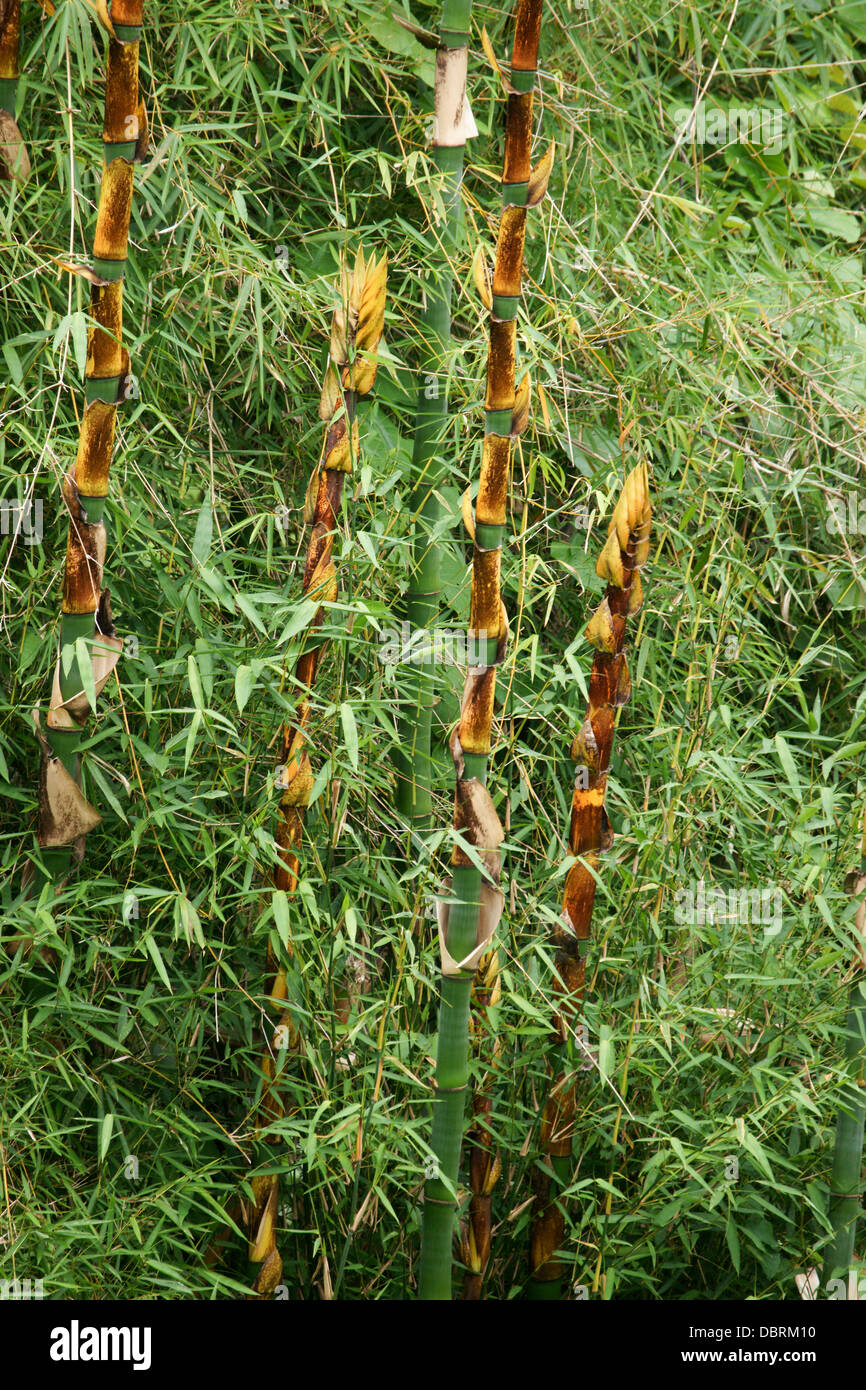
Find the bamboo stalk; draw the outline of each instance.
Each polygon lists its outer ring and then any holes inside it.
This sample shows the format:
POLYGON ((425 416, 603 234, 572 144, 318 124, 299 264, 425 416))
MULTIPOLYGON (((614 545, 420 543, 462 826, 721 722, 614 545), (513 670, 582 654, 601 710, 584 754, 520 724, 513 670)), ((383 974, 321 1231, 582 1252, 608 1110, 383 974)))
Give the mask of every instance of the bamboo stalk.
MULTIPOLYGON (((462 188, 465 142, 477 133, 466 95, 466 82, 471 0, 444 0, 436 50, 436 64, 433 163, 441 176, 440 191, 446 219, 434 229, 439 263, 428 265, 420 327, 418 394, 413 444, 412 481, 409 503, 413 518, 412 571, 406 597, 408 622, 412 633, 435 626, 439 612, 441 547, 434 533, 442 518, 440 492, 446 473, 444 436, 448 418, 448 379, 453 278, 452 259, 459 246, 463 227, 462 188)), ((428 829, 432 815, 431 725, 436 682, 424 663, 404 667, 404 696, 396 753, 396 799, 399 812, 414 828, 428 829)))
POLYGON ((531 1298, 553 1300, 561 1297, 564 1266, 557 1253, 562 1248, 565 1215, 557 1190, 569 1184, 572 1166, 571 1160, 579 1074, 587 1069, 585 1048, 574 1046, 585 990, 585 954, 589 939, 600 854, 611 846, 613 838, 604 803, 617 709, 630 699, 631 686, 624 649, 627 619, 637 613, 643 600, 639 570, 648 558, 651 515, 646 464, 639 464, 629 475, 612 515, 607 539, 595 570, 608 581, 605 595, 586 628, 586 638, 595 648, 585 720, 570 749, 577 766, 570 823, 569 852, 574 859, 565 881, 561 924, 555 933, 556 963, 555 989, 560 999, 552 1050, 553 1082, 544 1108, 540 1134, 544 1158, 537 1171, 530 1246, 531 1298))
POLYGON ((830 1194, 829 1215, 834 1234, 825 1250, 821 1284, 825 1291, 831 1278, 842 1277, 847 1281, 853 1263, 857 1222, 861 1212, 862 1174, 864 1158, 864 1123, 866 1119, 866 900, 862 896, 866 890, 866 807, 864 807, 859 874, 852 874, 850 885, 852 896, 861 898, 855 920, 856 943, 845 1028, 845 1059, 848 1069, 848 1081, 837 1118, 830 1194))
POLYGON ((493 949, 481 960, 473 982, 470 1006, 470 1033, 472 1053, 479 1070, 472 1092, 472 1123, 467 1139, 467 1164, 470 1199, 467 1217, 461 1232, 461 1255, 466 1268, 463 1287, 464 1301, 478 1301, 481 1297, 492 1248, 492 1197, 501 1172, 501 1161, 493 1143, 491 1132, 494 1076, 501 1045, 490 1027, 490 1012, 500 1003, 501 987, 498 949, 493 949), (489 1057, 487 1071, 483 1066, 489 1057))
MULTIPOLYGON (((475 274, 479 289, 492 312, 491 345, 495 347, 493 372, 488 373, 487 409, 491 413, 507 405, 509 389, 513 397, 511 437, 521 434, 529 419, 529 375, 516 387, 516 339, 512 331, 521 292, 526 208, 536 206, 544 196, 552 168, 554 147, 550 146, 535 171, 530 163, 533 92, 542 11, 530 12, 529 7, 517 11, 511 77, 501 74, 508 96, 505 157, 502 180, 502 211, 492 285, 487 283, 486 273, 476 257, 475 274)), ((494 1064, 499 1045, 490 1037, 489 1013, 498 1003, 500 992, 498 949, 482 957, 471 990, 471 1034, 480 1072, 472 1094, 473 1121, 468 1138, 469 1210, 462 1236, 465 1300, 474 1302, 481 1297, 492 1244, 492 1195, 502 1167, 489 1130, 492 1107, 493 1064, 485 1074, 481 1066, 488 1051, 494 1064)), ((500 484, 501 459, 495 457, 501 446, 496 442, 491 449, 491 466, 486 489, 483 465, 475 518, 484 526, 485 507, 489 517, 504 515, 505 492, 501 508, 489 496, 500 484)), ((485 31, 482 41, 489 57, 498 68, 485 31)), ((506 489, 510 462, 510 449, 504 475, 506 489)), ((464 512, 472 519, 468 499, 464 499, 464 512)))
POLYGON ((36 710, 33 714, 42 751, 37 839, 47 868, 55 879, 68 868, 71 856, 82 858, 85 836, 101 819, 80 791, 80 747, 84 729, 100 693, 116 665, 123 645, 113 624, 109 590, 102 587, 107 538, 105 513, 118 405, 128 397, 129 355, 122 343, 123 289, 128 250, 134 163, 144 157, 147 145, 147 122, 138 82, 139 43, 142 25, 142 0, 114 0, 111 15, 100 16, 108 34, 103 140, 104 161, 91 266, 61 266, 85 277, 91 286, 89 335, 85 377, 85 401, 75 465, 63 480, 63 498, 70 516, 63 587, 60 645, 44 734, 36 710))
POLYGON ((27 150, 15 117, 19 71, 20 25, 20 0, 0 0, 0 180, 23 183, 29 175, 31 167, 27 150))
MULTIPOLYGON (((311 528, 302 588, 303 596, 319 601, 295 668, 295 681, 300 693, 293 723, 285 725, 282 734, 281 795, 276 836, 281 862, 274 875, 274 887, 290 895, 296 890, 303 825, 314 780, 307 748, 311 692, 326 643, 315 636, 325 617, 325 606, 335 601, 339 585, 332 550, 339 518, 345 477, 351 473, 358 453, 357 398, 372 391, 378 367, 376 353, 384 327, 387 257, 366 259, 360 249, 353 270, 342 272, 342 302, 333 315, 329 362, 319 406, 320 417, 327 425, 321 458, 308 487, 303 517, 311 528)), ((263 1174, 252 1179, 253 1201, 247 1213, 250 1263, 259 1266, 253 1285, 257 1297, 268 1297, 280 1282, 283 1264, 276 1243, 279 1185, 277 1174, 263 1174)), ((274 1057, 281 1050, 294 1050, 299 1036, 289 1007, 286 966, 278 961, 268 944, 269 1002, 281 1010, 271 1047, 262 1055, 263 1083, 259 1122, 262 1128, 284 1113, 275 1085, 277 1073, 274 1057)))
MULTIPOLYGON (((508 96, 505 161, 502 184, 503 207, 492 287, 481 276, 479 286, 490 313, 484 444, 475 513, 465 497, 463 512, 473 540, 473 555, 469 637, 477 652, 477 663, 468 671, 459 721, 449 742, 456 773, 454 827, 456 833, 448 900, 438 903, 442 980, 431 1145, 437 1168, 425 1184, 419 1297, 426 1300, 450 1300, 452 1251, 457 1184, 469 1067, 469 1012, 473 976, 481 958, 496 959, 491 942, 504 902, 498 886, 503 832, 486 785, 495 692, 496 667, 503 661, 508 641, 508 619, 500 595, 500 559, 505 527, 512 438, 528 423, 528 377, 516 387, 516 323, 521 287, 526 210, 542 199, 550 172, 552 150, 535 172, 530 170, 531 113, 543 0, 518 0, 511 77, 499 70, 508 96)), ((476 1251, 489 1250, 489 1206, 475 1204, 482 1224, 472 1228, 476 1251)), ((492 1169, 486 1162, 475 1165, 481 1187, 490 1181, 492 1169)))

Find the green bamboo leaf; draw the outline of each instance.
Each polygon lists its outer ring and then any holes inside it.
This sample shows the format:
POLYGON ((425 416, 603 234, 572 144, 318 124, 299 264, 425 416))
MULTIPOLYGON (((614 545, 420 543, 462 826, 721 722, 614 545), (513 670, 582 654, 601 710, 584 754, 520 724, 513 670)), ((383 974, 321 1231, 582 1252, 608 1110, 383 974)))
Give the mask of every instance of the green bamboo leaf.
POLYGON ((282 647, 294 636, 308 625, 318 610, 320 604, 315 600, 303 599, 296 607, 292 616, 283 631, 279 639, 278 645, 282 647))
POLYGON ((764 1150, 759 1141, 743 1126, 741 1142, 748 1152, 752 1154, 759 1166, 772 1183, 776 1180, 764 1150))
POLYGON ((202 582, 218 600, 223 608, 230 612, 234 613, 236 608, 235 597, 223 578, 218 572, 202 564, 198 572, 198 577, 202 582))
POLYGON ((205 949, 205 939, 198 912, 193 904, 183 895, 179 895, 175 900, 175 924, 187 944, 191 946, 194 939, 201 948, 205 949))
POLYGON ((247 665, 242 665, 237 668, 235 679, 235 697, 238 710, 242 713, 247 703, 255 684, 255 675, 251 666, 247 665))
POLYGON ((780 734, 776 734, 774 741, 781 765, 790 786, 798 800, 802 798, 802 790, 795 762, 787 744, 780 734))
POLYGON ((199 668, 194 655, 189 655, 188 660, 188 682, 196 710, 203 712, 205 707, 204 696, 199 668))
POLYGON ((80 376, 84 378, 86 367, 88 327, 85 313, 78 311, 70 315, 70 328, 76 365, 80 376))
POLYGON ((307 879, 301 879, 298 885, 298 893, 305 905, 313 921, 317 923, 320 921, 320 914, 315 892, 309 880, 307 879))
POLYGON ((149 935, 144 938, 144 944, 148 952, 161 979, 171 993, 173 993, 168 974, 163 957, 156 942, 152 936, 149 935))
POLYGON ((100 1128, 99 1155, 99 1162, 103 1162, 107 1154, 110 1143, 114 1121, 114 1115, 111 1111, 104 1113, 100 1128))
POLYGON ((83 690, 92 710, 96 709, 96 694, 92 663, 90 645, 84 637, 76 638, 75 647, 76 660, 83 690))
POLYGON ((741 1266, 741 1257, 740 1244, 737 1229, 733 1217, 733 1211, 729 1211, 726 1223, 725 1232, 726 1240, 731 1257, 735 1269, 739 1274, 741 1266))
POLYGON ((834 209, 802 206, 795 206, 792 210, 793 215, 797 220, 808 224, 831 237, 840 239, 848 243, 855 243, 861 235, 861 227, 858 218, 852 213, 834 209))
POLYGON ((599 1070, 602 1077, 606 1078, 612 1075, 615 1069, 615 1048, 613 1040, 612 1029, 607 1025, 601 1025, 599 1029, 599 1070))
POLYGON ((330 781, 332 776, 332 764, 330 759, 327 759, 317 773, 312 785, 309 798, 309 805, 313 806, 316 802, 323 791, 330 781))
POLYGON ((346 903, 344 910, 344 916, 346 931, 349 939, 352 944, 356 943, 357 935, 357 915, 354 909, 350 904, 346 903))
POLYGON ((272 908, 277 931, 284 948, 288 951, 290 946, 290 912, 287 894, 282 890, 273 890, 272 895, 272 908))
POLYGON ((377 162, 383 185, 386 197, 390 198, 392 191, 391 174, 387 159, 380 151, 377 155, 377 162))
POLYGON ((376 545, 374 539, 367 533, 363 531, 356 532, 356 538, 364 550, 371 563, 375 569, 380 569, 380 564, 376 549, 376 545))
POLYGON ((4 343, 2 349, 3 355, 6 361, 13 383, 17 385, 23 380, 24 372, 20 357, 11 343, 4 343))
POLYGON ((211 548, 213 533, 213 513, 210 496, 204 502, 198 514, 192 548, 194 557, 201 563, 205 561, 211 548))
POLYGON ((235 593, 237 604, 240 609, 252 624, 264 637, 268 636, 267 629, 253 603, 243 593, 235 593))
POLYGON ((510 997, 511 1002, 523 1013, 529 1017, 545 1025, 549 1026, 549 1014, 537 1008, 528 1000, 523 995, 513 992, 510 997))
POLYGON ((115 813, 122 822, 128 825, 128 819, 119 800, 115 795, 108 779, 103 775, 95 761, 91 760, 88 765, 88 774, 100 788, 102 794, 111 806, 115 813))
POLYGON ((357 770, 359 766, 359 754, 358 731, 354 713, 349 703, 342 703, 340 707, 341 720, 345 743, 353 769, 357 770))
POLYGON ((198 732, 204 717, 202 711, 197 709, 194 713, 187 735, 185 748, 184 765, 184 772, 187 771, 193 755, 198 732))

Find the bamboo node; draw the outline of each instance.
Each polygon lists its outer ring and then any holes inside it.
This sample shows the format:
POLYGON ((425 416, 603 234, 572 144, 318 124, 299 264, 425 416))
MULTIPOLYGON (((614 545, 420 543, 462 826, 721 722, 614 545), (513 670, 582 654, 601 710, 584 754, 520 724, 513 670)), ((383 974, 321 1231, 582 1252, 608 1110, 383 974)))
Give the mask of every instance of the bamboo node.
POLYGON ((112 282, 96 274, 92 267, 85 263, 71 263, 55 257, 54 262, 59 269, 71 274, 80 276, 96 287, 105 288, 112 282))

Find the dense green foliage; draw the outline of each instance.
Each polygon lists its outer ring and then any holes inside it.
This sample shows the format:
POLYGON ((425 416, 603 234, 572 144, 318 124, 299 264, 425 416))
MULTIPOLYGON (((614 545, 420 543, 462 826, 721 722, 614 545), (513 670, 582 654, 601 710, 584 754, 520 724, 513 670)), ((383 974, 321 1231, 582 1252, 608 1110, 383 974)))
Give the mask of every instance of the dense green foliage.
MULTIPOLYGON (((409 485, 419 293, 438 196, 427 144, 433 64, 415 38, 387 23, 376 0, 146 7, 141 77, 152 119, 152 151, 136 176, 124 329, 138 388, 119 419, 105 578, 127 650, 87 744, 86 789, 104 818, 59 894, 28 895, 21 876, 33 855, 38 749, 29 711, 48 697, 66 524, 57 484, 75 454, 88 294, 54 263, 90 248, 101 159, 102 41, 85 0, 60 0, 52 18, 25 2, 19 114, 34 166, 25 188, 1 185, 3 376, 0 497, 43 501, 43 544, 0 538, 2 957, 0 972, 1 1275, 44 1279, 46 1297, 233 1297, 247 1287, 242 1238, 213 1270, 200 1257, 251 1163, 267 937, 294 948, 289 984, 304 1050, 282 1057, 292 1112, 279 1123, 288 1297, 409 1297, 416 1284, 439 972, 428 904, 449 854, 451 766, 444 740, 458 713, 460 671, 438 666, 436 830, 409 843, 392 798, 399 668, 380 660, 380 634, 399 626, 408 565, 409 485), (317 411, 339 251, 359 242, 390 252, 387 347, 374 401, 360 404, 362 455, 337 556, 342 588, 316 693, 310 753, 317 778, 299 895, 273 895, 276 733, 294 704, 289 677, 310 606, 300 601, 303 495, 322 440, 317 411), (336 1021, 334 995, 346 973, 367 978, 346 1026, 336 1021)), ((495 1135, 502 1156, 488 1297, 523 1296, 532 1180, 552 1009, 549 931, 559 911, 573 767, 568 755, 592 657, 582 630, 600 584, 593 565, 625 469, 645 450, 653 467, 654 543, 630 665, 635 689, 617 735, 607 806, 618 838, 602 869, 588 975, 587 1038, 596 1058, 581 1102, 568 1242, 572 1283, 602 1298, 797 1298, 793 1274, 821 1262, 852 950, 844 874, 856 857, 864 736, 863 402, 866 398, 860 91, 866 5, 657 4, 551 1, 545 20, 537 140, 557 139, 557 167, 527 236, 528 298, 517 333, 535 385, 533 420, 516 453, 511 534, 502 562, 513 643, 499 682, 502 718, 488 782, 507 833, 495 1135), (715 106, 778 112, 779 145, 674 141, 697 84, 715 106), (684 893, 778 891, 782 922, 683 920, 684 893)), ((479 469, 485 319, 470 270, 476 244, 492 245, 501 154, 502 94, 480 50, 480 25, 505 54, 508 11, 477 4, 468 90, 480 135, 467 150, 466 243, 455 260, 453 385, 444 530, 445 626, 465 627, 469 579, 458 497, 479 469)), ((414 19, 432 28, 439 4, 416 0, 414 19)))

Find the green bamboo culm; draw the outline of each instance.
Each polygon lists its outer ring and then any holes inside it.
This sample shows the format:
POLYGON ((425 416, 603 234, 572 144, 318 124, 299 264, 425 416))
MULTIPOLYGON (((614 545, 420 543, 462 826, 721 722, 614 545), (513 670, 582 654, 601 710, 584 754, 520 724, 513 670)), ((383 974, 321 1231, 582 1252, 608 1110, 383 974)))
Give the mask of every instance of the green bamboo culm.
POLYGON ((491 739, 497 666, 503 661, 508 641, 508 620, 500 595, 500 560, 506 521, 512 437, 522 432, 528 422, 529 378, 516 385, 516 323, 521 291, 526 211, 544 196, 552 162, 552 149, 535 171, 530 169, 531 114, 543 0, 518 0, 511 76, 499 69, 508 97, 501 217, 493 282, 475 272, 490 318, 484 440, 478 493, 474 513, 467 495, 462 512, 473 542, 469 635, 471 652, 460 718, 449 743, 456 776, 451 884, 438 906, 442 979, 429 1174, 424 1193, 419 1291, 422 1300, 450 1300, 457 1185, 469 1079, 469 1012, 474 973, 480 961, 491 953, 493 937, 504 902, 498 885, 503 831, 486 785, 491 739))
POLYGON ((0 0, 0 181, 15 181, 22 184, 29 175, 31 166, 27 150, 15 118, 18 90, 20 34, 20 0, 0 0))
MULTIPOLYGON (((463 227, 462 187, 465 141, 476 133, 466 97, 466 86, 471 0, 444 0, 436 50, 436 63, 433 162, 441 177, 440 191, 445 210, 445 220, 434 229, 435 253, 428 263, 424 302, 420 317, 419 378, 414 435, 410 510, 413 520, 411 575, 406 597, 406 617, 412 634, 433 628, 437 620, 441 587, 441 554, 437 531, 441 528, 443 511, 440 492, 447 470, 444 454, 449 407, 448 391, 453 273, 453 260, 461 242, 463 227)), ((435 683, 427 659, 404 667, 403 701, 396 760, 398 810, 411 827, 423 830, 431 827, 433 766, 431 759, 432 715, 435 698, 435 683)))
POLYGON ((123 645, 114 628, 109 590, 102 587, 107 538, 105 519, 118 406, 131 396, 135 384, 129 373, 129 355, 122 343, 124 278, 127 261, 134 164, 144 158, 147 146, 147 118, 139 93, 138 70, 143 0, 115 0, 99 19, 108 32, 103 133, 103 168, 91 264, 63 266, 90 283, 90 316, 85 377, 85 395, 75 464, 63 480, 63 499, 70 517, 63 582, 60 645, 44 732, 37 711, 33 714, 42 751, 37 836, 45 871, 53 882, 61 878, 84 849, 84 837, 100 822, 100 815, 81 792, 81 744, 97 698, 116 665, 123 645))
POLYGON ((825 1290, 833 1277, 847 1280, 853 1264, 857 1222, 861 1211, 862 1173, 864 1158, 864 1126, 866 1122, 866 904, 861 897, 866 890, 866 808, 864 808, 859 874, 852 875, 851 889, 854 895, 861 898, 855 921, 856 941, 853 978, 850 986, 845 1029, 845 1059, 848 1070, 848 1078, 837 1119, 830 1195, 829 1216, 834 1233, 825 1251, 821 1287, 825 1290))

